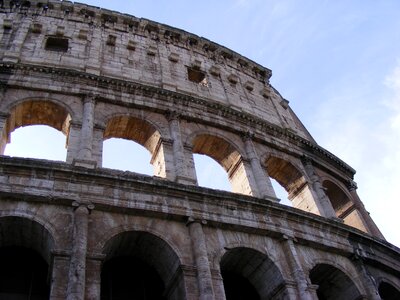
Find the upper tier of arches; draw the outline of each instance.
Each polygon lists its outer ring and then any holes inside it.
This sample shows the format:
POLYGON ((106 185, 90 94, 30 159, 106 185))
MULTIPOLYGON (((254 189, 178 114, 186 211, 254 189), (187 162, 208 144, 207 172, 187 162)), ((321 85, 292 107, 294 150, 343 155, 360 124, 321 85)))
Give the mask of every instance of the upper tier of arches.
MULTIPOLYGON (((133 141, 143 146, 150 154, 155 176, 180 183, 197 184, 197 178, 192 154, 202 154, 210 157, 223 167, 229 179, 233 192, 264 198, 273 201, 277 201, 270 178, 274 179, 285 188, 294 207, 329 218, 335 218, 366 232, 376 234, 375 230, 358 200, 345 184, 310 161, 296 155, 291 155, 270 147, 246 134, 237 133, 201 122, 189 122, 176 112, 155 112, 143 109, 121 107, 117 105, 98 100, 92 95, 81 97, 35 92, 9 92, 0 103, 2 113, 1 124, 1 143, 3 151, 12 131, 20 127, 32 125, 47 125, 52 127, 66 135, 67 163, 93 168, 102 166, 102 155, 103 141, 112 138, 121 138, 133 141)), ((122 159, 136 159, 134 154, 122 159)))

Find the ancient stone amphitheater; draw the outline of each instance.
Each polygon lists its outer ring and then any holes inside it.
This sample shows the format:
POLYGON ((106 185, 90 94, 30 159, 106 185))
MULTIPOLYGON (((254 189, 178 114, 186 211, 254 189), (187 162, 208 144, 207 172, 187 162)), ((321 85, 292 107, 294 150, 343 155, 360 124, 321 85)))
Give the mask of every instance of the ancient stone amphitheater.
POLYGON ((184 31, 148 20, 67 1, 0 1, 0 146, 2 153, 13 131, 19 127, 40 124, 49 125, 65 134, 67 150, 66 162, 0 156, 0 299, 322 299, 400 299, 400 250, 386 242, 357 195, 353 169, 317 144, 293 112, 285 99, 269 84, 270 70, 220 45, 184 31), (102 141, 113 137, 132 140, 143 146, 151 153, 154 177, 102 168, 102 141), (193 153, 207 155, 219 163, 226 171, 232 186, 232 193, 198 187, 193 159, 193 153), (272 187, 270 177, 286 189, 294 207, 280 205, 272 187))

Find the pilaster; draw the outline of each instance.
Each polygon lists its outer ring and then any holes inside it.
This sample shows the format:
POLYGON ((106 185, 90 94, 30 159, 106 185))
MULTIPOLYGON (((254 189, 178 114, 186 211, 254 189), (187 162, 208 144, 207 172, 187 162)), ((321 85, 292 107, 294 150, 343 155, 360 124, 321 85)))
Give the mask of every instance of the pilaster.
POLYGON ((331 203, 329 199, 325 193, 321 183, 319 177, 316 173, 312 164, 312 162, 308 157, 303 157, 302 161, 306 172, 311 182, 312 189, 314 193, 313 193, 315 197, 314 201, 320 213, 320 215, 329 218, 337 219, 336 214, 331 203))
POLYGON ((85 205, 74 201, 73 206, 75 207, 74 214, 74 223, 73 240, 71 257, 68 280, 67 300, 81 300, 85 299, 86 263, 87 241, 89 217, 89 213, 94 208, 92 204, 85 205))
POLYGON ((384 239, 383 235, 375 223, 370 216, 361 200, 360 199, 356 191, 357 189, 357 185, 354 181, 350 181, 348 187, 348 189, 352 197, 353 202, 355 207, 361 215, 365 225, 366 225, 370 234, 378 238, 384 239))
POLYGON ((96 167, 96 162, 92 159, 93 139, 94 119, 95 99, 95 95, 89 94, 84 97, 83 103, 83 112, 82 125, 80 137, 79 149, 77 159, 74 160, 73 164, 76 165, 89 168, 93 168, 96 167))
POLYGON ((86 277, 85 300, 95 300, 100 299, 101 293, 101 269, 102 263, 105 257, 102 253, 97 255, 91 255, 87 257, 86 264, 86 277))
POLYGON ((69 268, 70 260, 69 254, 62 251, 52 251, 52 260, 51 287, 49 300, 62 300, 66 299, 68 280, 68 272, 69 268))
POLYGON ((353 262, 357 269, 359 274, 360 274, 360 278, 364 286, 367 295, 366 295, 365 299, 376 300, 380 300, 381 298, 379 294, 378 288, 375 281, 373 277, 369 272, 367 268, 364 263, 364 259, 362 255, 362 250, 360 249, 356 249, 354 250, 355 254, 353 256, 353 262))
POLYGON ((250 162, 251 168, 253 175, 257 188, 259 197, 264 198, 271 200, 272 197, 276 199, 276 195, 269 177, 266 170, 263 169, 261 165, 260 160, 255 149, 252 139, 252 134, 248 133, 243 138, 245 145, 247 155, 250 162))
POLYGON ((6 128, 7 120, 9 116, 9 114, 5 114, 0 112, 0 155, 3 155, 8 141, 8 135, 6 131, 6 128))
POLYGON ((170 132, 173 143, 172 144, 174 168, 175 172, 175 176, 174 180, 180 183, 193 184, 197 179, 193 178, 185 165, 185 150, 182 142, 180 126, 180 120, 179 122, 180 115, 175 111, 170 111, 167 113, 167 117, 169 124, 170 132))
POLYGON ((206 242, 205 237, 202 226, 207 223, 203 219, 203 221, 196 220, 190 216, 187 223, 192 244, 192 249, 197 269, 197 278, 199 290, 199 300, 211 300, 215 299, 214 295, 211 272, 209 263, 206 242))
POLYGON ((296 283, 296 287, 299 299, 309 300, 313 300, 314 298, 310 292, 309 285, 306 278, 307 278, 302 268, 294 242, 295 240, 294 238, 283 234, 282 242, 281 243, 285 253, 286 253, 287 262, 290 268, 292 276, 296 283))

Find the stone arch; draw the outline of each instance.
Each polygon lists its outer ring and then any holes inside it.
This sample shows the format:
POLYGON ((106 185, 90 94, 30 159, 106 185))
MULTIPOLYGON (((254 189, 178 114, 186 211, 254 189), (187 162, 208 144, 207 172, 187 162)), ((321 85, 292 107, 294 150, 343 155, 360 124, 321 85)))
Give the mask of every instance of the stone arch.
POLYGON ((50 232, 41 224, 29 218, 12 215, 0 216, 0 250, 1 266, 0 275, 1 281, 0 292, 5 298, 19 296, 26 296, 30 295, 36 299, 48 299, 50 292, 50 267, 52 264, 52 256, 51 254, 55 247, 54 239, 50 232))
POLYGON ((337 264, 323 262, 319 262, 314 264, 312 268, 309 272, 309 278, 311 283, 318 286, 316 292, 319 299, 333 300, 336 299, 346 299, 353 300, 360 299, 362 295, 359 288, 352 278, 357 278, 352 276, 337 264))
POLYGON ((336 183, 334 181, 327 179, 322 180, 322 185, 325 190, 325 192, 330 201, 335 212, 337 217, 343 219, 345 217, 352 205, 351 196, 336 183))
MULTIPOLYGON (((105 256, 102 271, 102 291, 103 295, 107 291, 107 287, 104 279, 111 274, 111 268, 118 259, 118 264, 124 263, 124 258, 129 266, 133 262, 138 268, 135 272, 144 271, 144 282, 150 278, 156 281, 140 283, 147 287, 157 289, 157 292, 169 299, 185 299, 185 294, 184 279, 181 267, 182 264, 179 256, 171 246, 162 238, 146 231, 124 231, 114 235, 104 244, 102 252, 105 256)), ((133 275, 138 277, 139 273, 134 273, 132 269, 125 271, 127 276, 133 275)), ((130 287, 122 287, 125 289, 130 289, 130 287)), ((133 289, 131 293, 137 293, 133 289)), ((136 285, 133 281, 132 286, 136 285)))
POLYGON ((243 296, 247 299, 284 299, 289 296, 286 287, 286 282, 278 266, 265 254, 257 250, 245 247, 236 247, 227 249, 221 259, 220 264, 221 273, 224 281, 224 286, 227 300, 232 299, 239 299, 243 296), (242 295, 241 293, 247 293, 242 295))
POLYGON ((352 196, 348 193, 347 189, 342 188, 339 184, 329 179, 323 179, 322 185, 329 200, 334 210, 337 217, 343 220, 345 224, 356 228, 365 232, 369 232, 368 227, 365 223, 364 219, 358 209, 353 203, 352 196))
POLYGON ((395 300, 400 299, 400 289, 386 279, 380 280, 378 287, 379 296, 380 296, 382 300, 395 300))
POLYGON ((232 186, 232 191, 243 194, 252 195, 254 194, 252 181, 249 175, 250 173, 246 163, 246 159, 243 155, 244 151, 239 149, 236 144, 226 138, 214 133, 201 131, 193 134, 188 139, 193 153, 206 155, 210 157, 220 164, 225 171, 227 172, 229 180, 232 186))
POLYGON ((262 156, 262 164, 269 176, 277 181, 288 193, 288 198, 292 203, 293 207, 306 211, 321 215, 321 211, 307 177, 302 168, 292 161, 276 154, 269 154, 262 156))
MULTIPOLYGON (((69 107, 57 100, 43 98, 31 97, 29 98, 25 98, 12 103, 7 109, 8 114, 6 120, 1 136, 0 147, 1 153, 3 153, 5 146, 10 140, 10 135, 16 128, 33 125, 47 125, 63 133, 67 138, 69 134, 70 124, 72 117, 72 112, 69 107)), ((68 137, 65 144, 68 145, 68 137)))
MULTIPOLYGON (((37 225, 45 233, 44 237, 40 234, 37 235, 41 242, 48 242, 49 247, 45 248, 41 247, 36 247, 35 250, 43 254, 44 258, 49 264, 51 256, 51 251, 55 249, 59 249, 61 243, 57 234, 55 226, 48 221, 43 218, 39 217, 35 212, 23 211, 8 210, 4 210, 0 212, 0 220, 4 218, 14 218, 18 220, 25 220, 37 225)), ((31 228, 26 226, 22 228, 31 228)), ((26 244, 22 246, 27 246, 26 244)))
POLYGON ((167 177, 167 172, 171 171, 167 167, 166 158, 165 143, 168 139, 163 138, 162 134, 157 125, 146 119, 131 115, 123 115, 120 114, 111 116, 106 120, 106 124, 103 135, 103 140, 111 138, 120 138, 134 141, 148 150, 151 155, 151 160, 150 162, 153 166, 155 176, 167 177))

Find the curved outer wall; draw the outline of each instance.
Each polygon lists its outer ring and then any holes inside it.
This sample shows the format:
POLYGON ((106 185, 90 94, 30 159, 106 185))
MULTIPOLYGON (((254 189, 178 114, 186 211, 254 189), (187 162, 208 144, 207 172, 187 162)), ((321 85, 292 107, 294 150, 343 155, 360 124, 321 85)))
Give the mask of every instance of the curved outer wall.
POLYGON ((67 154, 66 163, 0 156, 0 247, 21 246, 36 250, 49 265, 50 299, 99 299, 102 285, 100 274, 105 263, 118 256, 133 255, 153 266, 164 285, 163 295, 168 299, 225 299, 224 274, 231 272, 247 279, 262 299, 380 299, 384 293, 400 290, 399 249, 386 242, 358 197, 353 179, 355 171, 335 156, 317 145, 291 109, 288 103, 268 82, 272 71, 222 46, 184 31, 151 21, 67 1, 58 2, 18 1, 16 5, 4 0, 0 23, 0 144, 2 152, 10 139, 10 132, 22 126, 46 124, 66 134, 67 154), (111 137, 130 139, 144 146, 151 153, 154 177, 102 168, 102 142, 111 137), (233 194, 198 187, 192 153, 206 154, 216 160, 228 172, 233 194), (280 205, 269 179, 274 177, 287 191, 294 208, 280 205), (347 292, 331 289, 322 278, 331 273, 331 280, 347 292))

